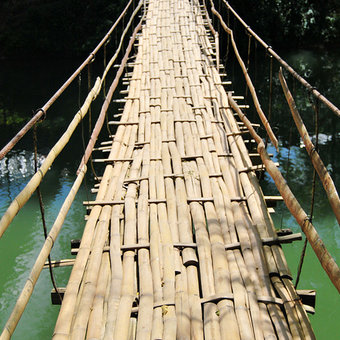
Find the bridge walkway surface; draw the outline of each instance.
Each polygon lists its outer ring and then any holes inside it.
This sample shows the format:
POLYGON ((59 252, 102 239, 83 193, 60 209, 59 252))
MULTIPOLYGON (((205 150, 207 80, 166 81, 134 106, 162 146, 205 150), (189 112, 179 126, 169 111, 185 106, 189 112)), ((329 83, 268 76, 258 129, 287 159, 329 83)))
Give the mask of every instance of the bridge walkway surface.
POLYGON ((292 283, 292 279, 280 243, 283 238, 277 235, 256 175, 258 155, 249 153, 244 139, 247 134, 247 128, 236 120, 230 104, 231 92, 226 92, 225 83, 216 66, 214 43, 207 31, 203 8, 198 1, 150 0, 147 4, 142 30, 134 47, 138 50, 128 82, 128 91, 120 121, 110 122, 118 127, 113 139, 102 146, 104 158, 96 161, 106 163, 95 201, 84 202, 90 211, 53 335, 53 339, 238 339, 308 339, 314 337, 305 309, 292 283))

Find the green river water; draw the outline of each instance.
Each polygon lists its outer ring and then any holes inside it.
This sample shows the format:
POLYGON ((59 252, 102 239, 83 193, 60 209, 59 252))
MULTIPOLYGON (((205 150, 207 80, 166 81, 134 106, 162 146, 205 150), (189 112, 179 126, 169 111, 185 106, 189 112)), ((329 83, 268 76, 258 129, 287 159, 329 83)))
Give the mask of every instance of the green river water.
MULTIPOLYGON (((0 67, 0 133, 1 147, 13 134, 14 130, 3 125, 4 118, 18 120, 31 116, 31 111, 46 101, 73 70, 78 63, 59 60, 43 63, 39 61, 17 62, 1 62, 0 67)), ((43 243, 43 235, 38 200, 34 195, 16 217, 0 241, 0 329, 2 330, 43 243)), ((274 155, 274 159, 280 162, 281 168, 293 190, 305 209, 309 212, 312 171, 305 151, 301 146, 294 127, 291 139, 289 133, 292 123, 277 80, 277 65, 274 69, 273 125, 280 140, 280 153, 274 155), (290 148, 290 165, 287 169, 287 156, 290 148)), ((301 279, 299 285, 299 289, 316 289, 316 315, 309 316, 318 339, 340 339, 340 296, 327 277, 312 250, 308 247, 301 279)), ((52 226, 63 201, 72 185, 83 150, 79 131, 72 140, 73 144, 65 149, 44 179, 41 189, 44 202, 48 229, 52 226)), ((59 308, 51 304, 50 298, 51 284, 48 271, 43 270, 32 297, 12 339, 47 339, 51 337, 59 308)), ((340 59, 335 55, 323 53, 297 52, 287 56, 289 61, 336 104, 340 106, 340 59)), ((0 216, 4 213, 11 201, 25 185, 33 173, 32 134, 29 134, 0 164, 0 216)), ((77 81, 65 94, 64 99, 57 102, 55 108, 51 109, 45 122, 41 123, 38 131, 39 141, 39 158, 41 162, 77 109, 78 93, 78 85, 77 81)), ((340 130, 339 119, 322 106, 320 116, 320 153, 330 171, 338 188, 340 183, 340 130)), ((81 236, 84 225, 85 210, 81 202, 92 197, 88 192, 93 183, 89 176, 79 192, 52 252, 52 259, 73 258, 70 254, 70 240, 81 236)), ((340 229, 331 211, 321 185, 317 182, 314 216, 314 224, 332 255, 340 264, 340 229)), ((290 228, 296 233, 301 229, 280 202, 273 217, 277 229, 290 228)), ((313 113, 305 92, 291 82, 304 117, 311 132, 313 124, 313 113)), ((251 68, 260 96, 267 102, 268 86, 268 76, 260 78, 259 73, 268 74, 268 63, 251 68)), ((283 247, 294 278, 296 273, 303 242, 299 241, 283 247)), ((54 269, 58 287, 66 286, 70 271, 70 267, 54 269)), ((266 175, 261 184, 266 195, 277 194, 271 179, 266 175)), ((85 75, 82 81, 81 100, 85 98, 86 83, 85 75)), ((235 87, 240 89, 237 94, 242 94, 243 85, 238 83, 234 76, 235 87)), ((269 151, 274 153, 273 147, 269 147, 269 151)))

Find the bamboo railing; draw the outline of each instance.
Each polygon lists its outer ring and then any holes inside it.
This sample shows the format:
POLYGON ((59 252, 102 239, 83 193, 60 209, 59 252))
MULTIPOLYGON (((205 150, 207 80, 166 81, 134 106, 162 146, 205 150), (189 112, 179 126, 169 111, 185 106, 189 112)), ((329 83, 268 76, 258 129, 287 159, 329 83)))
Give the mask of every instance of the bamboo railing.
MULTIPOLYGON (((16 215, 32 195, 41 182, 46 173, 59 154, 67 144, 76 128, 87 113, 91 104, 95 99, 100 91, 106 77, 121 50, 123 43, 123 41, 135 17, 140 10, 143 4, 143 0, 140 0, 138 5, 132 14, 128 23, 123 31, 119 44, 115 53, 110 60, 103 73, 102 78, 97 78, 97 81, 88 95, 83 105, 76 114, 66 131, 60 138, 58 141, 48 154, 41 166, 25 187, 12 202, 0 221, 0 239, 16 215)), ((84 160, 79 167, 78 172, 85 163, 86 165, 89 158, 96 140, 101 127, 103 124, 108 107, 121 75, 127 60, 127 56, 122 62, 122 64, 117 72, 115 79, 111 87, 102 110, 94 131, 90 138, 89 145, 85 153, 84 160)), ((95 50, 99 49, 105 41, 104 38, 95 50)), ((117 20, 114 28, 118 24, 120 16, 117 20)), ((133 43, 130 42, 129 53, 133 43)), ((122 12, 125 13, 128 7, 122 12)), ((48 105, 52 105, 53 101, 52 102, 48 105)), ((110 29, 110 35, 112 32, 110 29)))
POLYGON ((287 184, 282 175, 271 160, 268 155, 263 142, 259 135, 255 131, 246 117, 238 107, 229 94, 229 99, 232 107, 238 114, 240 118, 248 128, 253 138, 254 138, 258 145, 257 149, 268 172, 274 181, 276 186, 283 198, 287 207, 298 223, 305 234, 320 262, 327 274, 338 291, 340 292, 340 269, 335 261, 328 251, 325 245, 305 212, 302 208, 287 184))
POLYGON ((87 113, 92 102, 98 94, 100 85, 100 79, 97 77, 96 83, 88 95, 84 103, 72 120, 67 129, 50 151, 42 164, 38 170, 33 176, 22 191, 20 192, 12 202, 0 220, 0 239, 16 215, 29 199, 35 191, 39 185, 56 158, 66 145, 67 144, 76 128, 87 113))
POLYGON ((339 225, 340 225, 340 200, 335 186, 333 181, 331 177, 314 146, 309 136, 308 132, 296 107, 294 99, 290 91, 289 90, 281 69, 280 68, 279 76, 282 87, 289 106, 295 123, 306 148, 306 150, 310 158, 313 165, 319 176, 324 188, 331 206, 335 215, 339 225))
POLYGON ((248 33, 252 35, 266 50, 270 54, 295 78, 305 87, 307 88, 310 93, 311 93, 322 102, 335 114, 340 117, 340 109, 337 107, 318 91, 315 87, 310 84, 301 76, 284 60, 273 50, 273 48, 261 39, 250 27, 238 14, 230 4, 226 0, 222 0, 225 5, 233 14, 246 29, 248 33))
POLYGON ((47 111, 60 96, 68 87, 86 66, 92 62, 98 52, 110 38, 112 33, 115 29, 123 17, 124 17, 133 1, 134 0, 129 0, 129 1, 124 9, 107 33, 100 42, 84 61, 78 68, 65 82, 56 92, 44 105, 42 108, 38 109, 34 116, 31 119, 12 139, 0 152, 0 160, 4 158, 6 155, 26 133, 41 119, 45 116, 47 111))

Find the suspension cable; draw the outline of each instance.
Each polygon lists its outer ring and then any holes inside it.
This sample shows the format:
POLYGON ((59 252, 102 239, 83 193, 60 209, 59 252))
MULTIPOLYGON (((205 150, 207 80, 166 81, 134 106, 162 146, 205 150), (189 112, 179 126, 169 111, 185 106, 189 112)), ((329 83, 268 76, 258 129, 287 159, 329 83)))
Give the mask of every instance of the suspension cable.
MULTIPOLYGON (((48 235, 47 230, 45 216, 45 210, 43 202, 42 195, 40 188, 40 184, 36 190, 38 198, 40 210, 43 229, 44 237, 46 241, 48 235)), ((33 130, 34 162, 34 169, 36 173, 38 169, 37 144, 38 144, 37 139, 37 125, 34 125, 33 130)), ((55 291, 58 295, 60 301, 62 301, 62 297, 57 287, 57 285, 54 276, 51 261, 51 257, 49 253, 48 258, 48 265, 51 282, 55 291)))
MULTIPOLYGON (((247 60, 247 65, 246 69, 249 74, 250 59, 251 45, 251 39, 252 37, 249 33, 248 35, 248 43, 247 60)), ((248 87, 246 83, 245 94, 245 103, 247 103, 248 89, 248 87)))
MULTIPOLYGON (((273 85, 273 58, 270 54, 269 56, 270 60, 270 65, 269 84, 269 90, 268 109, 268 119, 269 123, 271 122, 272 110, 272 103, 273 85)), ((268 142, 268 135, 266 135, 265 143, 265 147, 267 148, 268 142)))
MULTIPOLYGON (((318 151, 319 129, 319 102, 317 98, 316 99, 314 103, 312 101, 312 106, 315 113, 314 117, 315 123, 315 148, 316 152, 318 151)), ((312 188, 311 198, 310 213, 309 219, 312 224, 313 219, 314 209, 315 198, 316 180, 316 171, 314 167, 313 171, 312 188)), ((302 270, 302 268, 304 261, 307 246, 308 242, 307 238, 305 238, 304 244, 302 250, 298 267, 296 280, 295 285, 295 289, 297 288, 302 270)))

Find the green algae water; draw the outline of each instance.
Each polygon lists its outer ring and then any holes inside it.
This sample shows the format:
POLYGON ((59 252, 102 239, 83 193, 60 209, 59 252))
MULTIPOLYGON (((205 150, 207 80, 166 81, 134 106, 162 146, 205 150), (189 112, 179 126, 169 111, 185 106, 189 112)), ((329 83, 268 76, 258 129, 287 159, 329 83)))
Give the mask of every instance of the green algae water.
MULTIPOLYGON (((0 63, 0 133, 1 147, 13 134, 15 129, 8 125, 4 128, 4 120, 15 120, 20 124, 25 121, 32 111, 47 100, 75 68, 77 63, 65 61, 0 63)), ((38 198, 34 194, 16 217, 11 225, 0 240, 0 329, 2 330, 21 291, 44 241, 38 198)), ((280 163, 281 169, 292 189, 304 208, 308 213, 310 203, 312 170, 306 153, 297 136, 290 138, 289 132, 292 125, 287 107, 279 88, 277 76, 274 81, 273 123, 280 141, 280 153, 276 154, 272 147, 268 147, 270 152, 275 153, 274 160, 280 163), (288 153, 290 161, 287 167, 288 153)), ((317 293, 315 315, 310 316, 313 328, 318 339, 340 339, 340 297, 320 265, 310 246, 308 246, 302 273, 298 289, 315 289, 317 293)), ((81 157, 83 148, 80 131, 72 140, 72 145, 65 149, 47 174, 41 186, 48 229, 52 226, 57 214, 75 179, 75 173, 81 157)), ((12 338, 17 339, 46 339, 51 338, 60 306, 51 305, 50 294, 52 287, 48 270, 43 269, 30 301, 12 338)), ((1 217, 10 203, 25 185, 34 172, 33 166, 32 135, 28 135, 0 164, 0 211, 1 217)), ((318 78, 325 88, 317 87, 339 107, 340 79, 340 61, 336 56, 330 55, 317 56, 309 52, 299 52, 288 56, 288 60, 314 84, 318 78)), ((63 101, 58 101, 38 130, 39 146, 38 160, 41 162, 76 112, 79 98, 78 85, 76 81, 66 93, 63 101)), ((64 224, 63 228, 52 251, 52 260, 73 258, 70 253, 70 240, 81 237, 84 223, 85 210, 81 202, 92 198, 89 192, 92 183, 89 175, 87 180, 81 188, 64 224)), ((313 221, 321 237, 336 261, 340 264, 340 229, 333 215, 319 181, 317 181, 316 200, 313 221)), ((323 107, 321 116, 320 153, 327 167, 332 173, 335 184, 339 188, 340 159, 339 154, 339 120, 323 107)), ((281 202, 277 207, 273 218, 276 228, 290 228, 295 232, 300 232, 300 228, 281 202)), ((303 241, 298 241, 283 247, 290 268, 295 279, 303 241)), ((297 102, 303 104, 302 114, 311 130, 313 113, 301 90, 296 89, 297 102)), ((54 268, 56 280, 59 287, 65 287, 72 267, 54 268)), ((273 181, 266 175, 261 182, 265 195, 277 194, 273 181)), ((260 80, 258 75, 257 86, 260 97, 267 101, 268 76, 260 80)), ((234 78, 236 94, 243 94, 244 89, 234 78)), ((82 79, 83 90, 82 101, 86 92, 86 80, 82 79)), ((258 65, 257 74, 268 74, 258 65)))

